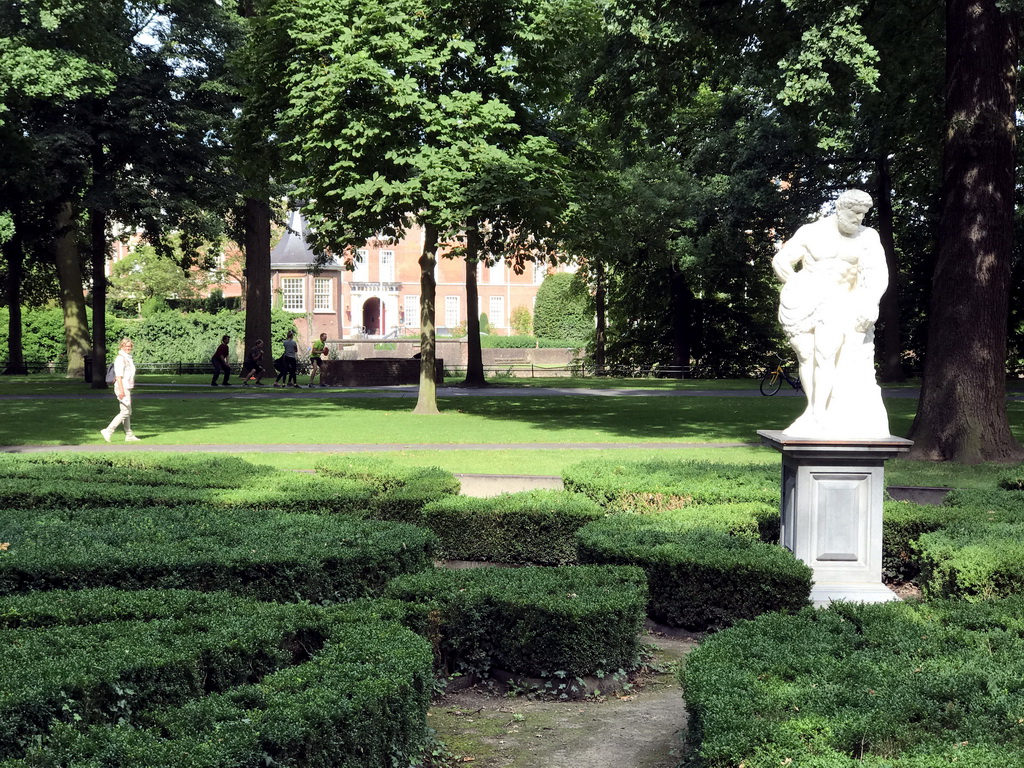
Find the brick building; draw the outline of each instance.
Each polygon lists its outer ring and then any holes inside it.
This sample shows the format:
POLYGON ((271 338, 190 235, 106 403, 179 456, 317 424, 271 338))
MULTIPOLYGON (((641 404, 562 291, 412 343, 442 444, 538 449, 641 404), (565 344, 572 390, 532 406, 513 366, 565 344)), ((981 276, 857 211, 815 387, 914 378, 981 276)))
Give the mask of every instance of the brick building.
MULTIPOLYGON (((418 262, 425 233, 414 227, 401 241, 371 241, 358 250, 359 259, 349 269, 336 258, 314 272, 310 267, 316 258, 304 239, 305 223, 299 212, 292 212, 286 232, 271 253, 272 289, 276 306, 296 314, 296 326, 303 342, 325 333, 332 339, 379 338, 411 335, 419 333, 420 271, 418 262)), ((528 264, 524 274, 518 275, 504 262, 478 268, 479 311, 487 315, 491 334, 512 335, 510 316, 515 307, 524 306, 532 313, 537 290, 550 268, 545 264, 528 264)), ((440 336, 467 324, 466 266, 463 258, 439 258, 436 270, 436 325, 440 336)))

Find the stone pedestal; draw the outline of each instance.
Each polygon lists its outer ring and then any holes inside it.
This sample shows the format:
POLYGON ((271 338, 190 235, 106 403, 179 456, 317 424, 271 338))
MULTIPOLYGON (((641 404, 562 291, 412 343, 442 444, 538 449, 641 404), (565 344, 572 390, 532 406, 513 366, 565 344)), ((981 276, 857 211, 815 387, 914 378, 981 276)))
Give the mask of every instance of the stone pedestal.
POLYGON ((883 439, 833 440, 790 437, 777 430, 758 430, 763 442, 782 452, 781 544, 814 570, 814 582, 810 598, 817 607, 827 606, 831 601, 880 602, 898 599, 894 593, 882 584, 882 528, 884 488, 884 461, 910 451, 912 441, 892 436, 883 439))

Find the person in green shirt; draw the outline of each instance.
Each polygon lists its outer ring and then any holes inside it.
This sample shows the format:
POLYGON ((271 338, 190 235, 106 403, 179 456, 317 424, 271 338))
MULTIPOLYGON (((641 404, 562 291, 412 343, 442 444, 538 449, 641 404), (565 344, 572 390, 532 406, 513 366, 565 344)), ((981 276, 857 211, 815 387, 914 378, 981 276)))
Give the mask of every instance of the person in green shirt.
POLYGON ((320 387, 326 387, 322 379, 322 361, 328 358, 329 350, 326 345, 327 333, 321 333, 319 339, 313 343, 311 348, 310 359, 311 374, 309 388, 314 388, 314 381, 319 374, 320 377, 320 387))

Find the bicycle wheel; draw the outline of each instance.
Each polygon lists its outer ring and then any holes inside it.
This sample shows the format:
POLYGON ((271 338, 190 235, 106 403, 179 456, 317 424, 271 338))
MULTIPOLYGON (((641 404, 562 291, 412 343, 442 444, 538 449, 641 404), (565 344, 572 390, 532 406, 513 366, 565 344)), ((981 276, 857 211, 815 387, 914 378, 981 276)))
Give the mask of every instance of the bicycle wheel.
POLYGON ((764 375, 760 382, 760 391, 763 396, 771 396, 776 394, 779 390, 781 386, 781 381, 778 372, 769 372, 764 375))

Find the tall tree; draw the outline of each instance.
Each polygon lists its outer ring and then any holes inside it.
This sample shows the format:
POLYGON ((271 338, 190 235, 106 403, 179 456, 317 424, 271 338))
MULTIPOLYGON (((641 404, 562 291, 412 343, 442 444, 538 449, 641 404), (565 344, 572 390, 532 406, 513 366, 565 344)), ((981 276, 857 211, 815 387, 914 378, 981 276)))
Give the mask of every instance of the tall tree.
POLYGON ((271 344, 271 230, 273 210, 269 200, 285 192, 274 181, 280 160, 271 132, 276 114, 286 103, 281 89, 266 76, 274 70, 274 63, 285 54, 273 46, 287 39, 267 33, 267 10, 271 3, 266 0, 239 0, 238 10, 245 23, 245 40, 230 58, 231 70, 239 95, 240 113, 233 126, 231 163, 241 181, 240 200, 233 217, 238 224, 231 231, 244 250, 245 330, 244 349, 250 349, 257 339, 271 344))
MULTIPOLYGON (((281 0, 270 15, 277 39, 266 42, 288 55, 273 77, 290 100, 275 127, 283 141, 289 177, 306 206, 318 250, 336 253, 372 237, 401 235, 414 220, 427 232, 421 255, 421 377, 416 413, 437 413, 435 372, 434 279, 438 243, 456 237, 476 211, 466 193, 484 169, 515 165, 516 138, 521 135, 517 102, 502 97, 515 89, 521 57, 532 62, 535 48, 556 49, 558 30, 550 25, 544 0, 502 0, 494 2, 428 2, 424 0, 288 0, 281 0)), ((530 137, 531 152, 538 156, 555 152, 550 138, 530 137)))
POLYGON ((927 354, 919 408, 910 436, 915 442, 912 456, 935 460, 967 462, 1021 460, 1024 452, 1009 430, 1005 399, 1007 318, 1012 256, 1016 170, 1016 126, 1019 17, 1015 11, 1004 9, 997 0, 946 0, 946 137, 943 157, 942 208, 938 256, 934 277, 927 354))

